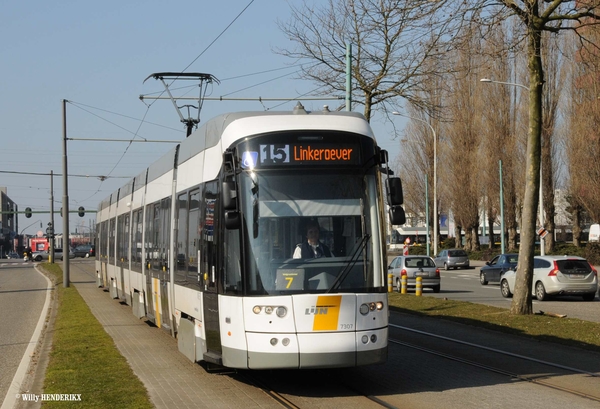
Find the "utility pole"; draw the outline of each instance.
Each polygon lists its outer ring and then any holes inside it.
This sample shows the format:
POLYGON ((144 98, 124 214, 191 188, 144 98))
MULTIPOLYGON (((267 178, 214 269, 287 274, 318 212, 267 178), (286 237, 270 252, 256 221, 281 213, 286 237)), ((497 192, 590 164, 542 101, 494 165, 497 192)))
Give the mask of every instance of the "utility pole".
MULTIPOLYGON (((63 255, 64 253, 65 246, 68 251, 69 246, 69 208, 68 185, 67 158, 67 132, 66 109, 67 100, 63 99, 63 161, 62 165, 63 169, 63 187, 62 206, 63 228, 63 255)), ((63 286, 66 288, 70 286, 70 266, 68 252, 67 253, 67 257, 63 257, 63 286)))
POLYGON ((54 234, 54 207, 53 184, 53 172, 51 169, 50 174, 50 179, 51 177, 50 184, 51 191, 50 200, 50 209, 51 219, 49 229, 47 232, 49 237, 50 247, 50 262, 53 263, 55 262, 55 252, 54 247, 55 249, 54 234))

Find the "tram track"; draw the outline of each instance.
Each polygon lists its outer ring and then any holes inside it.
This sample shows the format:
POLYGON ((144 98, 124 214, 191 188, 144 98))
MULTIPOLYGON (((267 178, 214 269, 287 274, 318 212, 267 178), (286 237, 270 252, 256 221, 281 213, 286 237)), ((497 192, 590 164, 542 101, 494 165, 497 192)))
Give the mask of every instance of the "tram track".
POLYGON ((387 339, 389 343, 416 350, 433 355, 491 372, 506 376, 511 378, 560 391, 569 394, 600 402, 600 390, 596 389, 597 393, 590 393, 589 391, 581 390, 566 386, 560 384, 560 377, 571 374, 584 376, 588 378, 600 379, 600 374, 528 356, 473 343, 398 325, 390 324, 390 327, 401 330, 410 332, 419 336, 430 337, 439 340, 461 345, 468 348, 472 348, 508 357, 525 361, 563 371, 559 376, 549 376, 555 382, 539 378, 535 376, 523 375, 509 369, 494 366, 462 357, 457 354, 453 354, 442 351, 442 348, 435 349, 396 339, 391 338, 387 339))
MULTIPOLYGON (((298 391, 281 391, 281 385, 274 385, 280 378, 278 371, 272 371, 270 376, 262 372, 255 372, 237 371, 235 376, 240 380, 262 390, 266 394, 286 409, 298 409, 315 408, 315 401, 305 396, 308 391, 314 392, 312 386, 300 381, 296 387, 298 391)), ((330 380, 328 384, 328 388, 336 389, 336 393, 325 396, 325 394, 319 397, 319 393, 312 393, 318 399, 324 398, 343 399, 350 399, 354 402, 350 404, 347 400, 339 405, 348 408, 376 408, 397 409, 399 408, 375 396, 368 394, 345 382, 341 381, 337 381, 335 385, 330 380)), ((331 373, 326 370, 318 369, 313 372, 324 378, 330 378, 331 373)))

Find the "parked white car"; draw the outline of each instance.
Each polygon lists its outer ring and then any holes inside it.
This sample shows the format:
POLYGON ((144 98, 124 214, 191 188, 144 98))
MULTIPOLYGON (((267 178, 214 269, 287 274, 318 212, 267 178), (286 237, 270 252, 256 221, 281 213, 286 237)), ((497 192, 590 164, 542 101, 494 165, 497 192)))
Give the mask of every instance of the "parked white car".
MULTIPOLYGON (((575 295, 582 296, 585 301, 594 301, 598 288, 598 274, 594 267, 585 259, 577 256, 535 256, 534 261, 532 288, 532 295, 541 301, 546 300, 551 296, 566 295, 575 295)), ((501 276, 500 287, 502 296, 507 298, 512 297, 515 288, 516 270, 508 270, 501 276)))

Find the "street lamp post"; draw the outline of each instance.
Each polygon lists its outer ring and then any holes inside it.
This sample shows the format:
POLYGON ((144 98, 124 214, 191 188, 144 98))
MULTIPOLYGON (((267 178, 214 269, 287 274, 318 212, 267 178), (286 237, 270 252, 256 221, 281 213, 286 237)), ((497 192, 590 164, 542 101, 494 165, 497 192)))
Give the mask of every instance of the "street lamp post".
MULTIPOLYGON (((540 161, 540 175, 539 198, 540 226, 540 227, 544 228, 544 217, 543 198, 543 194, 542 171, 542 161, 540 161)), ((489 83, 493 83, 506 85, 520 87, 529 91, 530 88, 522 84, 506 82, 492 80, 486 78, 482 78, 479 82, 489 83)), ((545 256, 545 240, 540 235, 540 255, 545 256)), ((503 219, 502 222, 503 225, 503 219)), ((504 234, 504 232, 501 233, 504 234)))
POLYGON ((437 255, 438 239, 438 226, 437 203, 437 136, 435 131, 431 124, 424 120, 419 118, 408 116, 396 111, 391 114, 402 116, 411 119, 419 121, 427 125, 431 130, 433 134, 434 140, 434 160, 433 183, 433 248, 433 252, 434 256, 437 255))
POLYGON ((41 220, 38 220, 36 221, 22 229, 22 230, 20 234, 21 235, 23 235, 24 231, 35 224, 39 222, 40 222, 40 228, 42 228, 41 220))

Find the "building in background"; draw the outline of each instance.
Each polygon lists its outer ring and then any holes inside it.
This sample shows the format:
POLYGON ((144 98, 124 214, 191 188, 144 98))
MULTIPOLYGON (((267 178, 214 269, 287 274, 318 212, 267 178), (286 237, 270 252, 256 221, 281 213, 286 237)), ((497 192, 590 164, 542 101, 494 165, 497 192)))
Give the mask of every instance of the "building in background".
POLYGON ((7 253, 17 250, 15 242, 17 235, 18 225, 17 227, 18 219, 15 214, 11 213, 12 212, 18 211, 18 207, 8 196, 6 187, 0 187, 0 208, 2 211, 0 219, 0 258, 4 258, 7 253))

